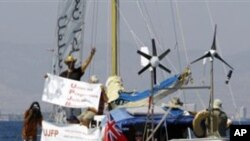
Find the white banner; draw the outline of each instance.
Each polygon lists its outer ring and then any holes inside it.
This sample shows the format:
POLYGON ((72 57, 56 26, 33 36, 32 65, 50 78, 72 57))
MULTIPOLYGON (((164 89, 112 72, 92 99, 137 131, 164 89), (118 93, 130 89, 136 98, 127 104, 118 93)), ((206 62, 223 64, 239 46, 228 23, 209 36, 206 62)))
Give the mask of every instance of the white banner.
POLYGON ((96 129, 89 129, 86 127, 79 124, 71 124, 65 125, 53 124, 46 121, 43 121, 42 124, 42 130, 41 137, 41 141, 101 141, 101 133, 100 129, 94 128, 96 129))
POLYGON ((96 109, 98 109, 101 92, 101 84, 92 84, 84 82, 72 80, 70 79, 60 77, 55 75, 49 74, 46 75, 48 76, 45 80, 44 88, 42 98, 43 101, 62 106, 66 107, 77 108, 83 108, 92 107, 96 109))
POLYGON ((81 61, 82 56, 81 55, 82 50, 81 49, 83 45, 83 37, 84 21, 86 10, 86 0, 60 0, 59 3, 58 9, 57 30, 56 35, 57 33, 57 45, 56 52, 57 50, 56 62, 54 62, 53 69, 54 74, 60 74, 60 73, 63 69, 63 60, 67 55, 72 54, 76 59, 77 57, 77 61, 81 61))

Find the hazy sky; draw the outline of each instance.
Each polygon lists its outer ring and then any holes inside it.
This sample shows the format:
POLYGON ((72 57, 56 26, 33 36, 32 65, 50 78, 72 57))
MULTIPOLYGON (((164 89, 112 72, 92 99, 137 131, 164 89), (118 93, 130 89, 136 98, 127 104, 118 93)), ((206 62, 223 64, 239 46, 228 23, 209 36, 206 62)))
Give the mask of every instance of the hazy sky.
MULTIPOLYGON (((250 9, 250 1, 204 1, 200 0, 192 1, 179 1, 172 3, 168 0, 146 0, 138 2, 121 0, 120 6, 121 22, 120 42, 121 46, 120 52, 121 56, 120 63, 121 67, 120 72, 124 82, 125 87, 129 90, 141 90, 149 88, 150 84, 148 72, 138 77, 137 72, 141 69, 139 57, 135 52, 140 46, 145 45, 151 47, 150 37, 157 38, 158 53, 162 52, 169 47, 172 51, 162 63, 173 71, 172 75, 181 71, 179 66, 183 69, 190 62, 200 56, 211 47, 213 35, 214 24, 217 23, 217 41, 219 47, 219 51, 227 62, 235 68, 234 73, 229 86, 224 83, 226 79, 227 67, 225 73, 222 65, 219 61, 215 60, 215 97, 223 99, 224 107, 227 112, 234 113, 235 108, 245 106, 250 109, 249 101, 250 79, 250 64, 247 62, 250 57, 250 25, 250 21, 249 17, 250 9), (178 57, 176 43, 177 41, 181 56, 178 57), (172 13, 171 6, 174 11, 174 18, 172 13), (175 39, 175 30, 177 34, 177 39, 175 39), (136 40, 132 35, 136 35, 136 40), (181 61, 177 61, 179 57, 181 61), (174 31, 174 24, 176 28, 174 31)), ((57 1, 27 0, 16 0, 6 1, 0 0, 0 17, 1 17, 0 30, 0 109, 2 113, 21 113, 35 100, 40 102, 44 111, 52 109, 49 105, 41 101, 44 80, 43 78, 44 74, 51 71, 52 55, 47 49, 55 48, 56 42, 56 36, 57 1)), ((110 44, 109 8, 107 0, 100 0, 98 4, 98 17, 96 29, 95 42, 91 43, 92 31, 92 15, 93 1, 89 1, 87 11, 84 40, 84 48, 83 59, 89 53, 91 44, 96 46, 97 52, 93 62, 83 78, 83 80, 87 80, 90 74, 94 73, 100 77, 102 83, 104 83, 109 73, 108 64, 109 61, 107 48, 110 44)), ((201 109, 202 104, 207 105, 209 91, 200 90, 202 100, 201 102, 195 91, 189 91, 184 94, 178 94, 189 103, 198 102, 200 106, 196 109, 201 109)), ((208 75, 209 69, 209 64, 204 68, 201 62, 191 66, 194 76, 194 80, 197 85, 201 85, 201 79, 209 83, 208 75)), ((158 82, 171 75, 159 71, 158 76, 158 82)))

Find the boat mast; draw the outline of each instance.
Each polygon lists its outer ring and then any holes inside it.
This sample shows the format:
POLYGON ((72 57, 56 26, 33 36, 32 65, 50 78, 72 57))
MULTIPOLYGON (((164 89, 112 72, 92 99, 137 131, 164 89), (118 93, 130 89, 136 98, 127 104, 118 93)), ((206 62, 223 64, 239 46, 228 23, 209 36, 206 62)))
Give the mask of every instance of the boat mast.
POLYGON ((111 40, 111 60, 112 64, 111 69, 111 76, 116 75, 118 75, 118 59, 117 55, 118 51, 118 23, 117 25, 118 21, 118 18, 117 9, 119 2, 119 0, 111 0, 111 24, 112 28, 111 31, 112 29, 111 33, 112 31, 111 40))

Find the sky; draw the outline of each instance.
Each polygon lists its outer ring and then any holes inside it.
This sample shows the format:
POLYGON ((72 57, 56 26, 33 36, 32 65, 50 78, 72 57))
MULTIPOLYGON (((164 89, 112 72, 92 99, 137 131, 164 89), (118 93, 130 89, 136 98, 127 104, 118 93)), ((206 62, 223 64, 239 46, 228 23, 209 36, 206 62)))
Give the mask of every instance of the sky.
MULTIPOLYGON (((158 0, 153 1, 147 0, 137 2, 121 0, 119 10, 121 15, 120 18, 120 73, 123 79, 124 85, 127 90, 142 90, 150 88, 150 76, 148 72, 139 76, 136 73, 141 69, 139 56, 135 51, 142 46, 147 46, 151 49, 151 38, 156 38, 158 54, 169 48, 171 52, 168 57, 161 62, 173 72, 170 75, 162 71, 158 71, 158 82, 168 77, 181 72, 190 62, 204 54, 204 52, 210 49, 212 42, 214 26, 217 23, 217 41, 218 51, 228 63, 234 67, 234 72, 229 85, 225 85, 226 76, 229 69, 216 59, 214 64, 215 72, 215 97, 223 100, 225 111, 231 114, 235 113, 242 105, 250 109, 249 99, 250 81, 250 65, 248 61, 250 56, 250 25, 250 21, 249 17, 250 9, 250 1, 210 1, 196 0, 180 1, 158 0)), ((40 101, 43 111, 47 111, 51 110, 51 105, 41 101, 41 99, 44 83, 44 76, 47 72, 51 72, 53 54, 48 50, 56 47, 56 24, 58 1, 54 0, 49 1, 35 0, 0 0, 0 15, 1 19, 0 30, 0 113, 23 113, 26 108, 34 101, 40 101)), ((85 24, 83 60, 89 54, 92 44, 96 47, 97 51, 93 61, 81 80, 86 82, 91 74, 96 74, 104 84, 109 74, 110 63, 108 46, 110 46, 109 5, 108 1, 100 0, 98 4, 98 14, 95 28, 96 34, 93 33, 93 1, 88 1, 85 24), (96 38, 93 43, 93 36, 96 38)), ((191 90, 173 94, 173 96, 179 96, 187 103, 197 103, 197 110, 207 107, 209 91, 205 90, 191 90)), ((209 62, 205 66, 200 62, 191 66, 194 82, 198 85, 209 84, 209 62)))

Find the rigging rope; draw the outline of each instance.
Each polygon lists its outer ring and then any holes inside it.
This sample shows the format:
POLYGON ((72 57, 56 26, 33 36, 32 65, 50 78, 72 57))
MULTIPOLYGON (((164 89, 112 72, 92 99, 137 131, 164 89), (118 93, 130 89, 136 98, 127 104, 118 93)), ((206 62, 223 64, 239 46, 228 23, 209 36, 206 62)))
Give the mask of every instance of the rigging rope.
MULTIPOLYGON (((137 35, 132 28, 128 21, 124 15, 122 10, 118 7, 117 9, 118 9, 119 14, 124 22, 126 26, 131 34, 136 44, 136 49, 139 49, 139 47, 144 46, 146 45, 142 42, 142 41, 137 35)), ((150 33, 151 36, 153 33, 149 25, 150 24, 147 24, 145 16, 144 16, 141 8, 137 0, 137 5, 143 18, 146 23, 147 28, 149 33, 150 33)), ((174 72, 177 72, 177 69, 176 68, 170 60, 171 59, 167 58, 167 61, 174 70, 174 72)), ((160 44, 159 44, 160 46, 159 46, 161 50, 163 50, 161 46, 162 45, 160 44)), ((158 39, 156 37, 156 41, 159 43, 158 39)))
POLYGON ((179 7, 178 6, 178 2, 175 2, 175 6, 177 18, 177 20, 179 24, 178 24, 180 29, 181 37, 183 43, 183 47, 186 59, 187 63, 186 61, 186 65, 188 65, 190 61, 188 57, 187 47, 186 46, 184 34, 182 26, 182 22, 180 16, 179 7))
MULTIPOLYGON (((176 19, 173 18, 173 21, 177 21, 177 24, 180 30, 181 38, 183 46, 185 57, 186 62, 186 66, 188 66, 190 61, 189 57, 187 56, 189 56, 187 50, 184 34, 184 30, 183 29, 181 17, 180 15, 178 2, 174 0, 173 1, 171 0, 171 4, 172 14, 174 15, 174 13, 173 2, 175 5, 176 15, 176 19)), ((204 108, 205 108, 205 104, 204 99, 203 101, 198 90, 195 90, 196 96, 197 94, 198 99, 202 105, 203 107, 204 108)), ((175 28, 177 27, 174 27, 175 31, 175 36, 177 41, 177 33, 175 28)), ((177 47, 178 49, 178 41, 176 45, 177 47)), ((186 98, 184 96, 184 102, 186 98)), ((171 16, 173 17, 175 16, 173 16, 171 16)), ((178 50, 179 52, 179 49, 178 50)))
POLYGON ((128 22, 128 21, 124 15, 122 10, 118 7, 118 10, 119 14, 127 27, 133 38, 136 44, 137 49, 139 49, 140 46, 144 46, 144 44, 136 34, 129 23, 128 22))
MULTIPOLYGON (((182 70, 182 64, 180 54, 180 49, 178 41, 177 32, 176 23, 177 25, 176 21, 177 21, 174 11, 173 5, 173 1, 171 0, 170 2, 171 14, 172 14, 171 18, 172 16, 173 26, 175 41, 175 47, 173 48, 177 49, 177 55, 178 59, 176 60, 178 60, 179 68, 179 72, 183 71, 182 70)), ((185 91, 179 91, 179 94, 183 93, 183 97, 185 104, 186 102, 185 91)))
POLYGON ((148 31, 151 39, 155 37, 156 37, 153 31, 153 29, 151 29, 149 24, 148 24, 149 22, 152 26, 152 23, 150 19, 149 19, 149 15, 148 14, 147 9, 144 3, 143 3, 145 11, 146 11, 146 15, 147 17, 145 17, 143 13, 143 11, 140 5, 140 1, 138 0, 137 1, 136 3, 142 17, 146 25, 148 31), (149 20, 148 22, 147 19, 148 17, 149 20))

